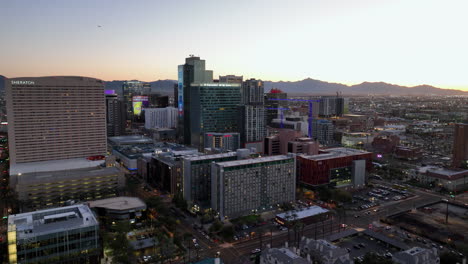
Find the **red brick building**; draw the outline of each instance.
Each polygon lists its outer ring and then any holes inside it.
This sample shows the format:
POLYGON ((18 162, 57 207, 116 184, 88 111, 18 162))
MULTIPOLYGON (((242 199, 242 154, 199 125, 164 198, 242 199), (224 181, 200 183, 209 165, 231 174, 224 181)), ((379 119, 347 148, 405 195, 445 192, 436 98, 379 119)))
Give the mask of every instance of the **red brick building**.
POLYGON ((298 181, 303 184, 313 186, 327 184, 332 184, 337 186, 351 184, 352 180, 355 176, 360 177, 363 182, 365 175, 363 175, 372 169, 372 153, 360 150, 347 148, 332 148, 330 149, 321 150, 321 153, 317 155, 297 155, 297 171, 298 181), (359 165, 353 162, 360 160, 364 160, 364 167, 361 169, 365 170, 358 173, 361 175, 354 175, 359 172, 354 168, 359 165))

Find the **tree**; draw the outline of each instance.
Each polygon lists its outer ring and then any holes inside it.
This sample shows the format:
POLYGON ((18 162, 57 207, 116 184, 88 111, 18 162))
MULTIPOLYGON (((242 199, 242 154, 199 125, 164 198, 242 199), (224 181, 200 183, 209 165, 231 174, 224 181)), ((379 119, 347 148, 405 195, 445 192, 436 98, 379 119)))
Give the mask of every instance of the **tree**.
POLYGON ((333 200, 343 203, 352 201, 352 196, 350 192, 343 190, 339 189, 335 189, 334 191, 333 189, 332 196, 333 200))
POLYGON ((259 236, 260 249, 263 249, 263 236, 266 232, 265 228, 263 226, 257 229, 257 233, 259 236))
POLYGON ((330 200, 332 197, 332 193, 329 187, 321 186, 317 188, 318 195, 321 200, 326 202, 330 200))
POLYGON ((227 240, 231 239, 234 235, 235 234, 234 229, 232 225, 228 225, 230 226, 223 226, 220 232, 221 237, 225 240, 227 240))
POLYGON ((440 264, 447 264, 458 263, 456 262, 461 263, 461 259, 458 255, 451 252, 443 252, 440 256, 440 264))
POLYGON ((114 228, 116 231, 112 236, 108 235, 103 237, 105 245, 108 245, 111 255, 115 261, 115 262, 120 263, 131 263, 129 257, 131 254, 131 248, 126 236, 130 229, 129 223, 125 221, 121 222, 118 222, 114 228))
POLYGON ((223 223, 217 219, 216 219, 212 225, 210 226, 209 231, 212 232, 216 232, 220 231, 223 226, 223 223))

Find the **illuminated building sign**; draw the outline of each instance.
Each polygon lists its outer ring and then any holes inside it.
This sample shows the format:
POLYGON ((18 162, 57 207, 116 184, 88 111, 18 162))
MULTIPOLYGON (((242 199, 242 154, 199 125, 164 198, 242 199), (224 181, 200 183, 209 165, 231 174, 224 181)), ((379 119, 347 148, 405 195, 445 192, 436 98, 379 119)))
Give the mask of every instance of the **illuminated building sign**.
POLYGON ((133 111, 134 115, 135 115, 139 116, 141 113, 143 107, 147 107, 148 105, 148 96, 133 96, 132 101, 133 111))
POLYGON ((33 85, 36 83, 33 81, 28 81, 19 80, 15 81, 11 81, 11 84, 14 85, 33 85))
POLYGON ((178 99, 177 97, 178 103, 178 111, 179 117, 182 117, 183 115, 183 75, 184 65, 179 65, 178 68, 178 99))

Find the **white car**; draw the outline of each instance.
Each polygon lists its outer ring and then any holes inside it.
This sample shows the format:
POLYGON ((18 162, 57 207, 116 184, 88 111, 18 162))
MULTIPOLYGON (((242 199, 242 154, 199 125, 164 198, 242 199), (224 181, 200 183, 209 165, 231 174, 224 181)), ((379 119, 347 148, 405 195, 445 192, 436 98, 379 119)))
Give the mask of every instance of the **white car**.
POLYGON ((260 252, 262 251, 258 248, 255 249, 250 252, 253 254, 255 254, 260 252))

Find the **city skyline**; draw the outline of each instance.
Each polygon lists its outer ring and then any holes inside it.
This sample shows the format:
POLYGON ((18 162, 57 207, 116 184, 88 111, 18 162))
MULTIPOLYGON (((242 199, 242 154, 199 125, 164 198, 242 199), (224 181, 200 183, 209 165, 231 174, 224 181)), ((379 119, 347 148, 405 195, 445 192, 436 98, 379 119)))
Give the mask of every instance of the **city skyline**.
POLYGON ((141 1, 136 5, 130 5, 125 1, 84 1, 76 2, 36 1, 14 1, 0 4, 0 32, 8 41, 0 43, 0 49, 5 51, 0 68, 0 74, 10 78, 26 76, 77 75, 93 77, 108 81, 113 80, 137 79, 147 81, 168 79, 175 80, 177 76, 176 66, 189 54, 199 55, 208 62, 207 68, 214 70, 214 76, 232 74, 272 81, 295 81, 310 78, 351 85, 363 82, 384 82, 408 86, 426 84, 441 88, 457 89, 468 91, 468 77, 462 74, 468 55, 464 48, 468 43, 468 37, 460 33, 466 21, 462 12, 468 7, 468 3, 459 0, 441 1, 376 1, 362 0, 351 3, 335 0, 331 1, 296 1, 287 5, 279 1, 242 1, 217 3, 213 1, 182 2, 141 1))

